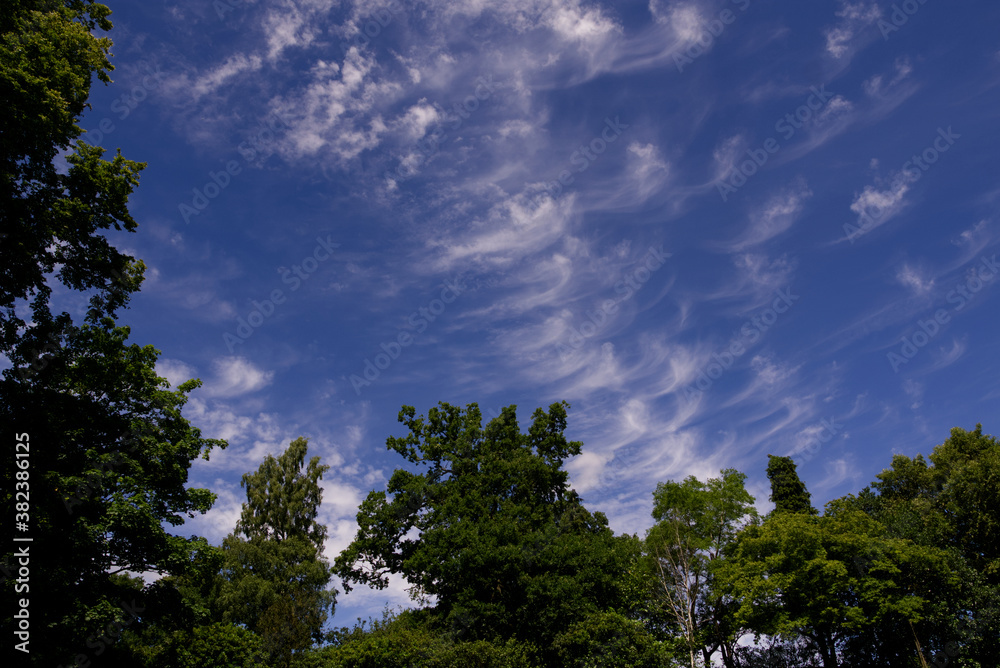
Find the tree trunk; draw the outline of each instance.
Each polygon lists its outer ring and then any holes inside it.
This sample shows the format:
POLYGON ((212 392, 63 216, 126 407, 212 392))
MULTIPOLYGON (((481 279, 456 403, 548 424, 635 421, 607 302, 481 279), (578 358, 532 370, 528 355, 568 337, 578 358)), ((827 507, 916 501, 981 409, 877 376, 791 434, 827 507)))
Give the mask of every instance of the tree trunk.
POLYGON ((920 660, 921 664, 923 668, 928 668, 925 658, 914 627, 912 621, 908 620, 914 639, 916 647, 917 654, 920 660))
POLYGON ((722 653, 722 658, 725 668, 737 668, 737 666, 732 646, 724 642, 720 646, 722 653))
POLYGON ((815 638, 823 663, 824 668, 839 668, 836 656, 836 651, 832 642, 832 638, 828 638, 824 632, 818 631, 815 638))

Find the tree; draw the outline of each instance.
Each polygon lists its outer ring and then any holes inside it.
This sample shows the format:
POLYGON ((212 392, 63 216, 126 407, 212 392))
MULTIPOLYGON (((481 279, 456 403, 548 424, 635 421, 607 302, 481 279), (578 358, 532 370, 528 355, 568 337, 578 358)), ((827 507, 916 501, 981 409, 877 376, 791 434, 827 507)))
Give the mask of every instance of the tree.
POLYGON ((0 260, 4 272, 0 288, 0 350, 13 360, 10 352, 18 341, 25 351, 39 351, 54 337, 60 337, 68 322, 54 320, 48 309, 52 289, 47 280, 50 273, 71 290, 92 291, 91 306, 94 315, 113 315, 141 284, 142 266, 110 244, 99 232, 110 228, 134 231, 137 225, 127 210, 128 197, 138 182, 138 173, 145 165, 124 159, 119 152, 110 162, 102 159, 104 149, 76 141, 83 131, 77 124, 87 104, 92 77, 110 84, 109 39, 92 33, 112 29, 107 6, 87 0, 10 0, 0 16, 0 98, 4 99, 5 113, 0 116, 0 228, 3 232, 0 260), (31 326, 14 310, 18 300, 31 300, 31 326), (68 169, 60 169, 56 157, 64 154, 68 169))
POLYGON ((259 637, 239 627, 223 628, 218 602, 222 582, 220 574, 224 559, 224 551, 199 537, 194 546, 190 567, 182 574, 165 576, 147 586, 144 592, 147 610, 141 628, 129 628, 123 635, 121 651, 117 652, 120 663, 151 668, 167 665, 174 666, 183 662, 181 658, 201 637, 209 645, 216 639, 219 646, 228 648, 224 652, 231 660, 234 656, 234 641, 241 639, 248 654, 253 654, 261 643, 259 637))
MULTIPOLYGON (((850 495, 830 503, 838 507, 862 511, 885 526, 887 535, 912 541, 919 546, 945 550, 956 581, 950 584, 939 579, 926 582, 932 604, 921 621, 899 629, 890 619, 852 640, 852 657, 868 656, 890 661, 903 652, 901 639, 918 637, 928 656, 959 655, 965 660, 986 665, 1000 653, 1000 535, 1000 441, 982 433, 981 424, 971 431, 955 428, 945 442, 935 448, 928 458, 894 455, 891 467, 876 475, 877 480, 856 496, 850 495)), ((867 568, 867 559, 861 559, 861 565, 867 568)))
POLYGON ((141 636, 128 636, 124 641, 128 646, 126 652, 118 658, 119 665, 140 666, 151 668, 162 666, 181 668, 256 668, 264 665, 267 655, 261 638, 249 630, 231 623, 210 622, 194 626, 187 630, 165 631, 157 626, 152 626, 141 636))
POLYGON ((225 621, 242 624, 262 637, 276 665, 288 666, 294 654, 323 639, 322 628, 335 603, 336 590, 328 590, 332 570, 322 555, 327 529, 316 520, 323 493, 318 483, 329 466, 321 465, 318 455, 305 464, 308 445, 307 438, 298 438, 277 458, 269 454, 255 473, 244 475, 241 482, 248 495, 235 531, 224 540, 223 586, 219 601, 225 621))
POLYGON ((410 429, 408 437, 387 439, 387 447, 428 471, 418 474, 400 468, 393 472, 386 491, 372 491, 361 505, 357 517, 359 528, 354 541, 336 558, 335 569, 348 591, 355 583, 385 588, 389 572, 401 574, 411 585, 414 596, 435 595, 434 615, 446 632, 462 640, 513 638, 549 649, 555 636, 589 613, 612 608, 628 613, 635 604, 632 585, 637 580, 638 538, 612 535, 604 515, 585 510, 561 467, 565 459, 580 452, 581 443, 566 441, 566 403, 551 404, 547 413, 538 408, 526 435, 521 433, 513 406, 508 407, 483 430, 480 410, 474 403, 463 409, 444 403, 418 418, 413 407, 403 406, 398 419, 410 429))
MULTIPOLYGON (((111 30, 108 7, 88 0, 12 0, 0 14, 0 92, 6 108, 0 120, 0 264, 0 353, 12 363, 0 382, 0 418, 30 448, 30 468, 14 470, 13 457, 3 463, 3 511, 13 517, 15 482, 31 496, 24 531, 29 532, 32 575, 19 594, 29 594, 32 628, 45 630, 46 642, 30 647, 32 660, 42 666, 87 659, 114 646, 124 627, 134 629, 143 625, 146 589, 124 573, 182 574, 189 569, 199 541, 169 534, 163 527, 208 510, 215 497, 207 490, 186 487, 191 461, 226 442, 205 438, 180 415, 188 393, 201 383, 191 380, 174 391, 154 373, 158 350, 128 343, 129 329, 116 326, 114 317, 141 284, 143 264, 114 248, 102 231, 137 229, 126 205, 143 165, 117 156, 104 161, 103 149, 75 141, 83 133, 77 123, 87 104, 92 78, 110 83, 109 39, 93 33, 111 30), (53 314, 49 306, 55 283, 89 295, 89 307, 80 325, 67 313, 53 314)), ((3 633, 13 633, 12 609, 3 618, 3 633)), ((5 593, 15 585, 10 579, 3 584, 5 593)))
POLYGON ((266 654, 261 639, 246 629, 230 624, 214 623, 214 624, 195 627, 188 640, 187 644, 178 648, 176 661, 168 664, 180 668, 255 668, 264 664, 266 654))
POLYGON ((730 468, 721 472, 722 476, 703 483, 691 476, 681 483, 671 481, 658 484, 653 496, 654 502, 653 517, 657 522, 647 533, 645 545, 656 583, 655 598, 682 631, 691 668, 696 667, 696 655, 700 653, 705 666, 710 666, 712 653, 721 649, 725 665, 731 668, 735 634, 727 628, 726 601, 710 594, 712 581, 711 568, 733 541, 741 527, 758 520, 753 498, 744 488, 745 475, 730 468))
POLYGON ((535 657, 537 653, 535 647, 510 640, 506 642, 472 641, 458 641, 434 630, 432 617, 427 610, 405 610, 395 615, 386 608, 381 619, 360 620, 353 629, 343 628, 333 632, 333 644, 310 652, 299 665, 303 668, 409 668, 416 666, 431 668, 534 668, 539 665, 535 657))
MULTIPOLYGON (((28 442, 30 468, 18 471, 17 480, 30 488, 30 511, 25 534, 34 539, 30 545, 32 573, 45 575, 30 579, 31 623, 48 630, 46 643, 32 647, 32 658, 42 666, 70 662, 77 654, 88 655, 88 643, 104 635, 107 625, 122 621, 122 608, 144 609, 143 592, 117 578, 114 574, 154 572, 162 575, 186 573, 200 542, 168 533, 163 526, 181 524, 185 518, 209 510, 215 497, 208 489, 188 488, 188 472, 193 459, 207 456, 212 447, 225 447, 225 441, 207 439, 180 414, 188 395, 201 382, 189 381, 173 392, 155 372, 156 349, 125 343, 129 332, 107 320, 75 329, 57 358, 27 384, 8 371, 0 382, 0 421, 28 442)), ((3 511, 14 517, 15 472, 12 457, 4 465, 3 511)), ((5 610, 4 632, 11 631, 13 608, 5 610)), ((13 595, 13 577, 3 587, 13 595)))
POLYGON ((822 664, 816 662, 817 657, 814 649, 801 639, 787 640, 779 638, 771 638, 767 643, 763 644, 758 641, 755 646, 741 646, 736 648, 736 664, 741 668, 820 668, 822 664))
MULTIPOLYGON (((802 637, 819 657, 824 668, 838 668, 844 642, 884 620, 894 620, 906 627, 922 619, 929 605, 928 582, 953 580, 947 556, 942 550, 918 546, 911 541, 885 537, 885 528, 863 513, 834 507, 826 516, 818 517, 805 513, 780 512, 770 515, 762 525, 748 527, 740 536, 732 552, 716 571, 721 589, 741 603, 735 614, 737 621, 759 634, 789 638, 802 637), (855 559, 864 554, 867 568, 858 569, 855 559)), ((917 656, 912 649, 907 659, 917 656)))
POLYGON ((421 664, 443 644, 441 638, 431 630, 423 610, 405 610, 396 615, 386 608, 380 619, 359 620, 353 628, 343 627, 332 632, 332 645, 313 651, 304 665, 320 668, 406 668, 421 664))
POLYGON ((767 475, 770 482, 772 491, 770 499, 775 505, 775 512, 786 512, 805 513, 816 515, 817 511, 812 507, 809 494, 804 483, 800 479, 796 471, 796 466, 792 458, 768 455, 767 475))

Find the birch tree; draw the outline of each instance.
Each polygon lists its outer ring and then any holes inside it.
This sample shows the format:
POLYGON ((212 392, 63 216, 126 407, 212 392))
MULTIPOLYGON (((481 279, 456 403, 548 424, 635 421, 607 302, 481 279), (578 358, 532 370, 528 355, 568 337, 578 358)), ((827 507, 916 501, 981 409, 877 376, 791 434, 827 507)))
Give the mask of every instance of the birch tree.
POLYGON ((684 639, 691 668, 696 668, 700 659, 705 666, 711 665, 711 655, 720 650, 725 666, 732 666, 733 631, 728 627, 724 613, 726 602, 711 595, 711 567, 743 527, 758 520, 752 497, 744 488, 745 475, 732 469, 721 471, 721 477, 702 482, 692 476, 680 483, 671 481, 659 484, 654 493, 653 517, 657 522, 647 533, 645 544, 647 557, 655 578, 655 600, 679 628, 684 639))

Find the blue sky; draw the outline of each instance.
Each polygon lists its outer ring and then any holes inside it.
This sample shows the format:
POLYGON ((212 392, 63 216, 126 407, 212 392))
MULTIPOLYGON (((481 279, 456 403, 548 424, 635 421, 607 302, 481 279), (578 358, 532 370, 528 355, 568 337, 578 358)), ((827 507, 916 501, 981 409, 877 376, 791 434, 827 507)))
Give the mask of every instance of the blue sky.
MULTIPOLYGON (((215 509, 181 528, 218 542, 232 530, 244 497, 239 477, 301 434, 332 469, 323 482, 330 559, 353 539, 356 507, 370 490, 382 488, 400 460, 385 451, 386 436, 404 434, 395 417, 404 403, 423 413, 439 401, 479 404, 487 418, 515 403, 524 424, 534 409, 563 399, 571 403, 569 434, 585 447, 566 467, 589 509, 605 511, 615 532, 642 532, 650 525, 651 493, 657 482, 737 468, 767 510, 766 454, 793 455, 817 505, 865 486, 897 454, 927 453, 956 426, 996 433, 1000 390, 1000 216, 1000 6, 993 2, 700 0, 604 3, 563 0, 344 4, 322 0, 141 3, 114 1, 115 84, 95 87, 83 125, 94 142, 148 164, 131 204, 140 232, 113 238, 148 265, 146 282, 125 317, 135 340, 163 350, 159 371, 172 382, 201 377, 186 414, 208 436, 229 439, 229 449, 192 468, 192 481, 220 494, 215 509)), ((335 624, 408 602, 403 582, 340 596, 335 624)))

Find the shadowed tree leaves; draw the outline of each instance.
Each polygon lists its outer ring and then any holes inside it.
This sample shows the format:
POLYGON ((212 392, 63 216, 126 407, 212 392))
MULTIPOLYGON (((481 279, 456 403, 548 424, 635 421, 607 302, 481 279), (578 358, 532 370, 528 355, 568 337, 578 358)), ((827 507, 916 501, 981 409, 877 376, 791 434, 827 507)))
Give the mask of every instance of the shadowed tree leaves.
POLYGON ((841 665, 838 657, 847 641, 887 618, 906 624, 924 619, 934 594, 929 583, 954 581, 945 551, 919 546, 910 541, 885 537, 885 527, 859 511, 834 509, 820 518, 806 513, 781 512, 770 515, 761 526, 751 526, 743 532, 729 557, 715 570, 722 590, 741 603, 735 613, 737 622, 762 635, 804 638, 820 658, 824 668, 836 668, 841 665), (865 555, 867 568, 857 568, 857 555, 865 555))
MULTIPOLYGON (((187 488, 191 460, 226 442, 204 438, 180 414, 188 394, 200 384, 192 380, 173 391, 155 372, 157 350, 128 343, 129 329, 116 326, 113 319, 142 281, 143 264, 116 249, 103 234, 111 230, 135 231, 136 227, 127 203, 144 165, 121 157, 103 160, 104 149, 77 141, 93 78, 109 84, 111 41, 99 32, 111 30, 110 8, 88 0, 9 0, 0 13, 0 96, 5 106, 0 121, 0 351, 11 364, 0 382, 0 421, 14 432, 30 434, 32 565, 31 597, 32 628, 46 631, 32 646, 32 660, 40 665, 56 665, 95 650, 110 622, 121 621, 122 600, 146 595, 135 581, 122 580, 123 572, 177 574, 188 571, 197 542, 166 533, 164 524, 176 525, 211 506, 214 496, 206 489, 187 488), (90 303, 81 325, 74 324, 69 314, 51 312, 50 297, 60 287, 87 294, 90 303)), ((4 513, 12 517, 13 489, 11 458, 4 466, 4 513)), ((139 614, 129 628, 143 626, 146 615, 139 614)), ((2 630, 9 636, 11 619, 5 616, 2 630)))
MULTIPOLYGON (((927 457, 894 455, 891 467, 876 475, 877 480, 857 495, 849 495, 828 504, 832 508, 861 510, 882 524, 889 536, 909 540, 928 549, 944 549, 948 555, 949 570, 956 574, 956 583, 931 578, 925 583, 932 604, 913 630, 884 621, 852 644, 851 657, 875 657, 889 661, 902 653, 899 639, 918 635, 929 656, 954 646, 963 659, 986 665, 1000 654, 1000 519, 1000 441, 982 433, 981 424, 974 430, 952 429, 950 437, 927 457)), ((870 560, 862 554, 864 568, 870 567, 870 560)))
MULTIPOLYGON (((162 575, 184 573, 191 565, 190 555, 197 542, 168 533, 165 527, 209 510, 215 497, 209 490, 188 487, 188 474, 192 461, 226 442, 205 438, 180 414, 189 392, 201 383, 190 380, 175 391, 155 373, 157 350, 126 343, 128 331, 109 320, 75 329, 57 358, 27 384, 6 372, 0 383, 0 422, 30 435, 32 570, 45 575, 31 581, 32 621, 49 630, 47 643, 33 648, 33 658, 47 665, 63 663, 86 649, 87 639, 108 625, 124 594, 112 577, 114 573, 154 571, 162 575)), ((4 467, 4 509, 13 517, 14 473, 10 457, 4 467)), ((8 629, 10 609, 3 628, 8 629)))

